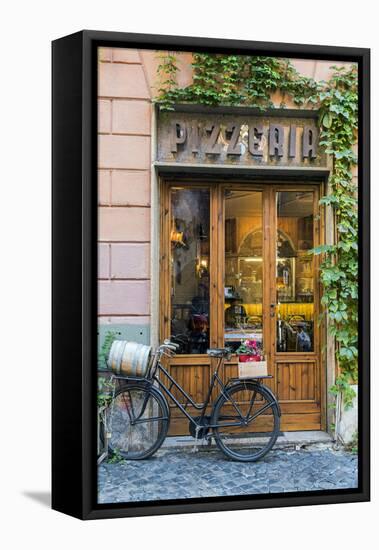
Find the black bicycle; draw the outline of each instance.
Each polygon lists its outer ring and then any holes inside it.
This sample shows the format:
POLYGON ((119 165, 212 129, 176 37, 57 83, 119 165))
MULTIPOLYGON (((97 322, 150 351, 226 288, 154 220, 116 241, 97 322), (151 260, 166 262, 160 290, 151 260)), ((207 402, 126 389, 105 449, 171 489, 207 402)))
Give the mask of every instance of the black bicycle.
POLYGON ((262 379, 229 379, 225 386, 219 375, 219 370, 225 359, 230 360, 231 350, 227 348, 208 349, 208 356, 219 358, 213 374, 205 403, 197 404, 174 379, 164 367, 161 361, 163 355, 174 355, 178 345, 167 341, 156 350, 147 376, 143 378, 114 376, 120 380, 120 385, 114 391, 107 415, 109 419, 108 447, 110 451, 130 460, 146 459, 155 453, 161 446, 167 434, 170 420, 170 412, 166 396, 168 396, 188 419, 190 433, 198 440, 206 440, 210 443, 213 437, 219 448, 228 458, 245 462, 258 460, 268 453, 274 445, 280 431, 280 407, 272 391, 262 383, 262 379), (210 416, 206 414, 214 387, 219 386, 220 393, 213 405, 210 416), (185 401, 184 406, 172 392, 173 387, 183 396, 185 401), (187 409, 189 405, 199 412, 199 416, 192 416, 187 409))

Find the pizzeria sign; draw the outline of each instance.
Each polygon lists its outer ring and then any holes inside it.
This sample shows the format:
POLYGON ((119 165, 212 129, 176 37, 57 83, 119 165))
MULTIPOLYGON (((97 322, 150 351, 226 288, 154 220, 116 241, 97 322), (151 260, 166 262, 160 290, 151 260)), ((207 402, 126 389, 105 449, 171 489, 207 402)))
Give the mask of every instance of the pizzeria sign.
POLYGON ((328 158, 319 143, 319 132, 316 119, 308 117, 282 117, 262 115, 221 115, 172 112, 159 114, 157 128, 157 146, 156 159, 161 162, 192 164, 228 164, 252 166, 284 166, 316 168, 326 166, 328 158))

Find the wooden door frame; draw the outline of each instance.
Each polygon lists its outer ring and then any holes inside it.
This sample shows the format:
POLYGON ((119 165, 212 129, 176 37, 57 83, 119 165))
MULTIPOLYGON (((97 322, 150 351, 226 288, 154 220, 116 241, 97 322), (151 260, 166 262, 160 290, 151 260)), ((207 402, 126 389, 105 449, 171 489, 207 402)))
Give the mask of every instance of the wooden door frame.
MULTIPOLYGON (((218 226, 216 222, 219 216, 217 209, 219 189, 214 182, 188 182, 165 180, 161 179, 160 191, 161 202, 161 206, 160 210, 161 214, 160 239, 160 279, 159 284, 161 304, 159 315, 160 323, 159 335, 161 340, 170 336, 170 323, 171 307, 170 284, 170 267, 169 262, 171 253, 169 236, 170 234, 171 214, 170 191, 172 187, 176 187, 187 186, 193 188, 209 188, 210 194, 210 252, 209 256, 210 284, 210 303, 219 303, 219 297, 220 289, 219 285, 214 282, 217 278, 218 251, 217 240, 217 234, 218 226)), ((217 347, 218 310, 214 314, 210 316, 210 325, 209 329, 210 347, 217 347)), ((190 364, 190 360, 207 364, 210 362, 208 356, 197 354, 181 355, 181 361, 185 358, 189 358, 188 364, 190 364)), ((173 361, 175 364, 175 357, 173 361)))
MULTIPOLYGON (((324 324, 319 325, 318 321, 321 308, 321 298, 322 290, 318 274, 320 263, 320 257, 316 255, 313 259, 314 265, 313 269, 314 277, 314 351, 302 353, 296 352, 276 352, 276 329, 277 315, 269 320, 269 331, 271 335, 271 341, 270 360, 271 364, 288 363, 315 363, 315 401, 320 407, 320 430, 326 430, 326 371, 327 365, 322 353, 323 346, 326 341, 326 330, 324 324)), ((271 210, 269 223, 273 234, 277 236, 277 218, 275 196, 278 191, 297 191, 314 192, 313 207, 313 247, 324 244, 324 226, 325 220, 324 209, 319 207, 319 200, 323 192, 323 183, 315 184, 277 183, 270 184, 270 204, 271 210)), ((270 256, 270 272, 269 279, 271 284, 270 291, 270 303, 276 303, 277 299, 276 294, 276 239, 271 239, 270 256)), ((309 403, 309 408, 312 409, 312 399, 309 403)), ((277 386, 278 379, 276 382, 276 391, 278 391, 277 386)), ((284 403, 281 408, 286 409, 284 403)))
MULTIPOLYGON (((274 197, 277 191, 295 191, 301 189, 315 192, 314 207, 314 245, 323 244, 325 223, 324 209, 318 207, 318 199, 323 194, 324 182, 299 183, 295 182, 281 183, 279 179, 273 180, 271 178, 261 182, 234 181, 211 180, 206 178, 199 180, 188 178, 166 178, 159 177, 160 197, 160 246, 159 303, 159 336, 161 340, 170 336, 171 297, 170 292, 170 244, 169 239, 171 219, 170 188, 184 186, 210 189, 210 313, 210 325, 209 334, 211 347, 224 347, 224 285, 225 267, 224 263, 225 247, 224 234, 225 202, 223 198, 223 191, 226 187, 247 190, 262 191, 262 223, 265 255, 267 260, 263 262, 264 281, 270 281, 270 285, 264 284, 262 305, 264 342, 270 342, 270 333, 276 335, 276 316, 271 318, 269 304, 276 302, 276 261, 274 265, 272 258, 276 257, 276 239, 269 238, 272 234, 276 235, 276 213, 274 197)), ((326 362, 321 352, 322 347, 326 339, 326 330, 324 325, 318 326, 317 320, 320 307, 321 285, 316 275, 320 261, 318 255, 314 259, 314 288, 315 320, 314 351, 306 354, 298 354, 282 352, 278 354, 275 347, 276 338, 271 337, 271 348, 268 352, 271 365, 275 361, 306 361, 312 359, 316 361, 317 369, 317 400, 320 404, 321 429, 326 429, 326 362)), ((183 355, 172 360, 172 364, 214 366, 207 355, 183 355)))

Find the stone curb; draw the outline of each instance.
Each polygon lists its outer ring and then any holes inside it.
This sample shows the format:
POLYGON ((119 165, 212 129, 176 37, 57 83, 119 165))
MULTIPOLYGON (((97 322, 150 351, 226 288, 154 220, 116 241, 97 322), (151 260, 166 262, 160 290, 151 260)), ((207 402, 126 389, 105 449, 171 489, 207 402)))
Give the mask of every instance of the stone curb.
MULTIPOLYGON (((319 431, 312 432, 284 432, 283 435, 279 436, 275 444, 274 449, 290 450, 309 449, 315 450, 320 449, 335 449, 340 448, 328 433, 319 431)), ((194 447, 196 443, 194 438, 190 436, 172 436, 166 438, 161 448, 163 450, 181 449, 194 447)), ((201 440, 197 444, 199 450, 206 451, 212 451, 216 449, 216 445, 213 438, 211 444, 205 443, 201 440)))

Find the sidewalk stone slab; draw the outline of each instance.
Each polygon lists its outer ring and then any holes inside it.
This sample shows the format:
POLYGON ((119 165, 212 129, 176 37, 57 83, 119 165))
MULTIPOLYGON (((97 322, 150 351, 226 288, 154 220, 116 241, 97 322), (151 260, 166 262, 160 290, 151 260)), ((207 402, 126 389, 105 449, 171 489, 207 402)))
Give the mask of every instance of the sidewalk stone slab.
POLYGON ((334 451, 330 449, 289 451, 281 450, 274 450, 257 463, 241 463, 228 460, 218 451, 200 450, 195 454, 188 448, 178 449, 162 449, 148 460, 113 463, 103 462, 98 468, 98 503, 144 501, 234 495, 276 493, 357 487, 357 456, 344 451, 334 451))

